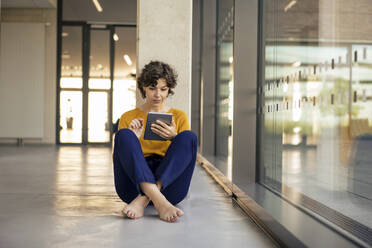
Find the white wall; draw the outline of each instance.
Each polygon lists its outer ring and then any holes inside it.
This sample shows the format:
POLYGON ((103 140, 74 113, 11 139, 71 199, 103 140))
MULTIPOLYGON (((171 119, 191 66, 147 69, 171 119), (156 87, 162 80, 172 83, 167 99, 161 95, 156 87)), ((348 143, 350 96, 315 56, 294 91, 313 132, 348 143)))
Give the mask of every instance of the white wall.
MULTIPOLYGON (((27 139, 23 141, 26 143, 40 143, 51 144, 55 143, 56 111, 56 55, 57 19, 57 9, 2 9, 1 18, 1 22, 30 23, 43 23, 45 26, 45 43, 44 57, 45 65, 43 69, 44 70, 43 107, 43 139, 27 139)), ((16 141, 13 139, 0 139, 0 143, 12 143, 16 141)))
POLYGON ((43 122, 44 108, 43 104, 44 94, 44 71, 45 65, 44 61, 45 26, 43 23, 10 23, 6 22, 1 24, 2 35, 1 36, 0 79, 0 138, 43 138, 43 122))
MULTIPOLYGON (((169 98, 167 103, 169 106, 183 110, 188 116, 190 121, 191 107, 191 65, 192 43, 192 0, 138 0, 137 13, 137 53, 138 57, 137 62, 137 74, 139 74, 144 65, 153 60, 158 60, 163 61, 173 66, 178 74, 178 84, 175 90, 175 94, 169 98)), ((137 106, 143 102, 139 94, 137 94, 137 106)))

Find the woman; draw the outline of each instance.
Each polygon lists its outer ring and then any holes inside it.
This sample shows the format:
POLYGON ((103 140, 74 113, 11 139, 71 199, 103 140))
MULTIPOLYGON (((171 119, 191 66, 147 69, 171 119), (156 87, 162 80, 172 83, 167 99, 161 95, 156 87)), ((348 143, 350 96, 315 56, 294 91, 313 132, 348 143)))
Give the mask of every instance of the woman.
POLYGON ((116 191, 121 199, 127 204, 122 211, 128 217, 134 219, 142 217, 146 207, 151 201, 158 212, 161 219, 169 222, 173 222, 183 215, 183 211, 174 206, 184 199, 187 194, 195 165, 197 149, 197 137, 190 131, 188 119, 183 111, 165 106, 165 101, 169 95, 174 94, 173 90, 176 85, 176 75, 173 69, 167 64, 157 61, 152 61, 144 67, 138 80, 137 86, 146 102, 134 110, 126 112, 120 117, 119 130, 115 137, 114 156, 114 171, 116 191), (167 141, 143 140, 144 128, 148 112, 172 113, 172 123, 168 125, 159 120, 151 126, 151 130, 167 141))

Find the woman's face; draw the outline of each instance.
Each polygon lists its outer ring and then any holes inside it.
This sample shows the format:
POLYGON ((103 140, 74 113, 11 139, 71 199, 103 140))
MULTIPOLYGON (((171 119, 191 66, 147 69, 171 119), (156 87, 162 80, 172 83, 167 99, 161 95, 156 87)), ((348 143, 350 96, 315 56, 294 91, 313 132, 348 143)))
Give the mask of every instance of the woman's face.
POLYGON ((169 93, 169 89, 167 85, 166 80, 162 78, 161 78, 157 80, 157 85, 155 86, 151 86, 144 87, 145 94, 146 98, 146 102, 154 106, 161 106, 164 102, 166 98, 167 98, 169 93))

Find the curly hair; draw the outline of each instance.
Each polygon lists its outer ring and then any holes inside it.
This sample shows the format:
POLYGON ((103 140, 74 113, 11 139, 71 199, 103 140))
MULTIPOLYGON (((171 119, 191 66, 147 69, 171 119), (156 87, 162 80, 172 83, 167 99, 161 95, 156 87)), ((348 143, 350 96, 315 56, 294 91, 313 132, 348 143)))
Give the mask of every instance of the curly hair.
POLYGON ((151 86, 156 87, 157 83, 157 80, 161 78, 165 79, 167 86, 169 89, 168 95, 173 95, 174 93, 172 89, 176 88, 177 82, 177 78, 178 76, 174 69, 168 64, 158 61, 151 61, 150 63, 146 64, 142 70, 140 75, 137 80, 137 86, 140 91, 143 98, 146 98, 145 91, 143 87, 147 87, 151 85, 151 86))

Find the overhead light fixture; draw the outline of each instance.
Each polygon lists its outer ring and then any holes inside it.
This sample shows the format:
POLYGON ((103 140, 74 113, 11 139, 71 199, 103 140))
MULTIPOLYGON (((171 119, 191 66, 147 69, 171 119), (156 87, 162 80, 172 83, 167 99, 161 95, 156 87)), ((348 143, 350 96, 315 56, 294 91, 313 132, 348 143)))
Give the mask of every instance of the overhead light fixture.
POLYGON ((302 64, 301 63, 300 61, 297 61, 293 63, 292 66, 293 67, 298 67, 302 64))
POLYGON ((116 41, 120 40, 119 39, 118 35, 116 33, 113 35, 113 39, 116 41))
POLYGON ((229 57, 229 60, 230 64, 233 63, 233 57, 229 57))
POLYGON ((133 65, 132 64, 132 62, 129 56, 125 54, 124 57, 124 59, 129 66, 133 65))
POLYGON ((298 2, 295 0, 290 1, 285 7, 284 10, 286 12, 296 4, 298 2))
POLYGON ((62 37, 68 37, 69 35, 69 33, 67 32, 62 32, 62 37))
POLYGON ((103 10, 103 9, 98 1, 99 0, 92 0, 98 12, 102 12, 103 10))

